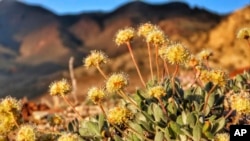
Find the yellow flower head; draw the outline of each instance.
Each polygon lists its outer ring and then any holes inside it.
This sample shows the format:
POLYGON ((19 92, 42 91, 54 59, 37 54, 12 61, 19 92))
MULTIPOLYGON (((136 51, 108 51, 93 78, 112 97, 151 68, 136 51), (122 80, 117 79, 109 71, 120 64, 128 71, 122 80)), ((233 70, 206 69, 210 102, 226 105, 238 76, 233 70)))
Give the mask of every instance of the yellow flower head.
POLYGON ((190 54, 187 48, 185 48, 182 44, 178 43, 174 44, 173 44, 169 46, 168 47, 166 51, 166 56, 169 62, 169 63, 174 64, 184 64, 189 60, 190 54))
POLYGON ((241 114, 245 114, 249 115, 250 113, 250 97, 248 93, 247 92, 243 92, 242 90, 242 92, 231 95, 229 101, 230 99, 231 107, 231 108, 235 110, 239 113, 241 114))
POLYGON ((212 81, 215 85, 222 86, 222 87, 226 85, 227 80, 227 76, 225 72, 220 70, 214 70, 210 71, 210 73, 211 83, 212 81))
POLYGON ((237 34, 237 38, 240 39, 250 39, 250 28, 243 28, 239 30, 237 34))
POLYGON ((69 134, 64 134, 59 137, 58 140, 59 141, 78 141, 78 135, 76 134, 67 133, 69 134))
POLYGON ((210 56, 211 57, 213 55, 212 51, 208 50, 203 50, 198 54, 198 58, 201 60, 208 60, 210 56))
POLYGON ((106 83, 106 87, 107 91, 111 93, 114 92, 115 92, 122 89, 126 86, 128 85, 128 83, 127 76, 125 74, 121 73, 118 73, 111 75, 108 79, 106 83))
POLYGON ((211 75, 210 71, 209 71, 205 69, 199 67, 201 66, 195 68, 199 69, 197 70, 200 71, 200 76, 199 77, 201 81, 205 84, 211 81, 211 75))
POLYGON ((29 125, 25 125, 21 126, 21 127, 18 132, 16 138, 17 141, 35 141, 36 139, 36 132, 33 126, 29 125))
POLYGON ((66 94, 71 90, 71 86, 70 85, 66 79, 63 79, 59 81, 52 82, 49 87, 50 88, 49 91, 51 96, 61 95, 65 95, 66 94))
POLYGON ((163 47, 159 48, 158 53, 161 58, 165 61, 167 61, 167 50, 168 46, 161 46, 163 47))
POLYGON ((135 36, 135 32, 134 28, 130 27, 123 29, 118 31, 116 35, 115 40, 116 44, 119 46, 126 43, 131 41, 134 37, 135 36))
POLYGON ((1 112, 3 109, 4 111, 9 113, 13 112, 17 112, 20 113, 21 111, 22 106, 21 101, 19 101, 16 99, 11 97, 7 97, 3 99, 2 100, 0 104, 0 108, 1 112))
POLYGON ((119 107, 121 106, 117 107, 116 107, 112 109, 108 112, 108 115, 107 119, 109 123, 121 126, 125 126, 128 121, 134 118, 132 117, 134 116, 132 112, 128 109, 124 107, 119 107))
POLYGON ((230 137, 228 133, 217 133, 215 136, 214 141, 229 141, 230 139, 230 137))
POLYGON ((226 85, 227 80, 227 76, 226 73, 220 70, 207 70, 203 69, 205 70, 201 70, 200 78, 203 82, 204 83, 212 82, 214 84, 222 87, 226 85))
POLYGON ((8 134, 16 125, 17 122, 18 124, 18 120, 20 117, 22 105, 21 102, 11 97, 7 97, 3 99, 2 99, 0 103, 0 134, 3 135, 8 134))
POLYGON ((146 40, 149 44, 150 43, 160 46, 166 43, 167 41, 167 39, 164 33, 160 29, 156 29, 152 31, 147 35, 146 40))
POLYGON ((137 32, 138 36, 142 36, 146 38, 148 35, 150 33, 156 29, 156 26, 155 26, 150 23, 143 23, 145 24, 141 24, 138 28, 138 31, 137 32))
POLYGON ((105 97, 105 93, 103 89, 100 89, 96 87, 92 87, 92 88, 88 90, 88 95, 89 99, 91 99, 93 103, 97 104, 101 102, 104 98, 105 97))
POLYGON ((148 92, 149 96, 157 98, 161 98, 161 97, 166 95, 166 92, 163 86, 155 86, 153 87, 148 90, 148 92))
POLYGON ((88 56, 83 60, 84 64, 85 67, 89 68, 93 66, 97 67, 98 66, 101 64, 106 64, 108 60, 108 58, 102 51, 92 50, 90 55, 88 56))

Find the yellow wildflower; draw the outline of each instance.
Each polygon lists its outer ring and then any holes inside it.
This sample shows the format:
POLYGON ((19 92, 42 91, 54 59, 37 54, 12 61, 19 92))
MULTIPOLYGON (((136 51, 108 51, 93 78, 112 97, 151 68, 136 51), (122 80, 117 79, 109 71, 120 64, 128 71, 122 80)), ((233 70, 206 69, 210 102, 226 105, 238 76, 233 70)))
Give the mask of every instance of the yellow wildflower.
POLYGON ((93 103, 98 104, 99 103, 104 99, 105 93, 103 90, 96 87, 91 87, 93 88, 89 89, 88 94, 89 99, 91 99, 93 103))
POLYGON ((161 97, 166 95, 166 92, 163 86, 155 86, 153 87, 148 90, 148 92, 149 96, 157 98, 161 98, 161 97))
POLYGON ((238 31, 237 36, 238 39, 250 39, 250 28, 246 27, 247 28, 243 28, 238 31))
POLYGON ((116 44, 119 46, 126 43, 130 41, 134 38, 135 34, 135 32, 134 28, 130 27, 123 29, 118 31, 116 35, 115 40, 116 44))
POLYGON ((221 86, 225 86, 227 80, 227 76, 225 72, 220 70, 212 70, 211 72, 210 70, 211 82, 212 82, 216 85, 221 86))
POLYGON ((76 134, 67 133, 69 134, 64 134, 59 137, 58 140, 59 141, 78 141, 79 139, 78 140, 78 135, 76 134))
POLYGON ((248 93, 242 91, 242 92, 231 95, 230 98, 231 108, 237 111, 237 112, 241 114, 245 114, 249 115, 250 113, 250 97, 248 93))
POLYGON ((108 116, 107 118, 109 123, 121 126, 124 126, 129 120, 133 119, 133 113, 128 109, 124 107, 122 107, 118 106, 120 107, 116 107, 112 109, 108 112, 108 116))
POLYGON ((213 55, 212 51, 208 50, 203 50, 198 54, 198 58, 201 60, 208 60, 210 56, 211 57, 213 55))
POLYGON ((49 87, 50 89, 49 88, 50 95, 54 96, 57 95, 64 95, 68 93, 71 89, 71 87, 67 80, 65 79, 61 79, 63 80, 52 82, 49 87))
POLYGON ((33 126, 29 125, 25 125, 21 126, 21 127, 18 132, 16 138, 17 141, 35 141, 36 139, 36 132, 33 126))
POLYGON ((137 32, 138 36, 142 36, 146 38, 149 34, 150 33, 156 29, 156 27, 150 23, 143 23, 145 24, 141 24, 139 27, 137 32))
POLYGON ((19 102, 17 99, 11 97, 7 97, 3 99, 2 100, 0 104, 0 110, 3 110, 7 112, 21 112, 22 105, 20 100, 19 102))
POLYGON ((111 92, 115 92, 122 89, 126 86, 128 85, 128 83, 127 76, 125 74, 121 73, 118 73, 111 75, 108 79, 106 83, 106 87, 108 92, 113 93, 111 92))
POLYGON ((173 44, 169 46, 168 47, 166 51, 166 56, 169 62, 169 63, 174 64, 184 64, 189 60, 190 54, 187 48, 185 48, 182 44, 178 43, 174 44, 173 44))
POLYGON ((90 55, 88 56, 83 60, 84 64, 85 67, 89 68, 93 66, 95 66, 95 67, 100 65, 101 64, 106 64, 108 60, 107 56, 101 51, 93 50, 92 50, 90 55))
POLYGON ((229 141, 230 139, 230 137, 228 133, 217 133, 215 136, 214 141, 229 141))
POLYGON ((147 35, 146 40, 148 43, 152 43, 152 44, 160 46, 166 43, 167 41, 167 39, 164 33, 164 32, 159 29, 156 29, 154 30, 147 35))

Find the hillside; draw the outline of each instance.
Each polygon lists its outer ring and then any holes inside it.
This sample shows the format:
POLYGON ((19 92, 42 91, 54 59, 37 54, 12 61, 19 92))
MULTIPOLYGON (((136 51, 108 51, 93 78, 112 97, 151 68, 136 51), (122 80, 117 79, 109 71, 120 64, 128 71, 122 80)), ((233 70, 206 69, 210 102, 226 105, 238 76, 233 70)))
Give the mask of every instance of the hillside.
MULTIPOLYGON (((97 13, 83 13, 76 15, 67 15, 59 16, 39 6, 30 6, 18 1, 1 1, 0 6, 0 86, 2 89, 0 93, 1 96, 8 95, 13 95, 19 97, 27 96, 33 98, 45 93, 50 82, 64 75, 67 70, 68 61, 70 56, 76 57, 75 67, 82 65, 82 58, 92 49, 100 49, 106 52, 109 56, 118 58, 122 56, 118 62, 113 62, 118 65, 111 69, 122 69, 128 57, 126 48, 117 48, 113 41, 113 38, 118 29, 128 26, 132 26, 136 27, 141 23, 149 21, 160 26, 171 39, 181 41, 187 45, 194 52, 200 51, 203 48, 208 48, 227 52, 231 52, 226 49, 220 49, 228 46, 228 42, 233 42, 236 29, 243 26, 246 26, 249 21, 249 7, 248 7, 226 16, 220 16, 200 8, 190 8, 187 4, 178 2, 167 3, 162 5, 152 5, 141 2, 132 2, 122 6, 109 13, 95 12, 97 13), (233 35, 229 38, 225 38, 220 31, 227 26, 228 32, 225 36, 233 35), (238 20, 239 17, 243 20, 231 25, 230 21, 238 20), (220 44, 218 38, 215 37, 220 37, 220 44), (5 84, 12 84, 7 86, 5 84)), ((239 66, 222 62, 221 67, 227 69, 231 67, 235 68, 239 66)), ((241 55, 243 47, 241 51, 233 51, 238 61, 244 59, 241 55)), ((140 53, 142 44, 136 44, 135 40, 135 46, 140 53)), ((85 71, 81 72, 81 67, 75 71, 79 71, 80 76, 85 75, 85 71)), ((128 64, 126 70, 131 70, 128 64)), ((247 65, 246 61, 243 65, 247 65)))

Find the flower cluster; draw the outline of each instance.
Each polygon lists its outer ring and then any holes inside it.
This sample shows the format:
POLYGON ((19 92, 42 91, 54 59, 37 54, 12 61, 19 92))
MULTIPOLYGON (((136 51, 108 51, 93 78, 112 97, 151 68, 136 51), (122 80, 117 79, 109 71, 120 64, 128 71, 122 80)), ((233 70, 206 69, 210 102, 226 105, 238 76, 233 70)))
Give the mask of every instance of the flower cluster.
POLYGON ((21 126, 17 134, 16 139, 18 141, 35 141, 36 139, 36 132, 34 127, 30 125, 25 125, 21 126))
POLYGON ((103 89, 100 89, 96 87, 92 87, 92 88, 88 90, 88 95, 89 99, 91 99, 93 103, 97 104, 101 102, 104 98, 105 97, 105 93, 103 89))
POLYGON ((108 78, 108 79, 106 83, 106 87, 107 91, 111 93, 116 92, 122 89, 128 85, 128 81, 127 76, 123 73, 116 73, 112 75, 108 78))
POLYGON ((135 35, 135 30, 131 27, 129 27, 118 31, 116 35, 115 40, 116 44, 119 46, 123 44, 125 44, 133 39, 135 35))
POLYGON ((125 126, 128 121, 132 119, 133 119, 133 113, 128 109, 124 107, 119 107, 121 106, 117 107, 116 107, 112 109, 108 112, 108 118, 107 116, 109 123, 116 125, 123 126, 125 126))
POLYGON ((21 112, 22 105, 20 101, 19 101, 14 98, 10 97, 5 97, 0 103, 0 134, 3 135, 7 134, 9 132, 16 126, 17 126, 18 120, 20 116, 21 112))
POLYGON ((78 141, 79 139, 78 140, 78 135, 76 134, 67 133, 69 134, 64 134, 59 137, 58 140, 59 141, 78 141))
POLYGON ((230 139, 230 137, 228 133, 220 133, 216 134, 216 135, 214 139, 214 141, 229 141, 230 139))
POLYGON ((168 63, 175 64, 187 64, 185 63, 189 60, 190 54, 187 48, 182 45, 183 44, 177 43, 176 44, 172 44, 167 47, 167 48, 162 50, 161 53, 163 57, 161 58, 165 58, 170 62, 168 63))
POLYGON ((230 98, 231 108, 235 110, 239 113, 241 114, 245 114, 249 115, 250 113, 250 98, 249 93, 245 92, 242 91, 242 92, 231 95, 230 98))
POLYGON ((160 46, 165 44, 167 41, 167 39, 163 31, 159 29, 156 29, 152 31, 147 35, 146 40, 148 43, 152 43, 152 44, 160 46))
POLYGON ((223 85, 224 87, 227 81, 227 76, 225 72, 220 70, 208 70, 202 69, 204 70, 201 70, 200 78, 203 82, 204 83, 212 82, 214 84, 222 87, 223 85))
POLYGON ((63 79, 59 81, 52 82, 49 87, 50 88, 49 91, 50 95, 54 96, 59 95, 64 95, 68 93, 71 89, 71 87, 67 80, 65 79, 63 79))
POLYGON ((141 24, 138 28, 138 31, 137 32, 138 36, 142 36, 146 38, 150 33, 156 29, 158 28, 154 25, 150 23, 143 23, 145 24, 141 24))
POLYGON ((166 92, 163 86, 155 86, 153 87, 148 90, 148 92, 149 96, 157 98, 161 98, 161 97, 166 95, 166 92))
POLYGON ((83 60, 84 64, 85 67, 89 68, 93 66, 97 67, 98 66, 101 64, 106 64, 108 60, 108 58, 102 51, 92 50, 90 55, 88 56, 83 60))

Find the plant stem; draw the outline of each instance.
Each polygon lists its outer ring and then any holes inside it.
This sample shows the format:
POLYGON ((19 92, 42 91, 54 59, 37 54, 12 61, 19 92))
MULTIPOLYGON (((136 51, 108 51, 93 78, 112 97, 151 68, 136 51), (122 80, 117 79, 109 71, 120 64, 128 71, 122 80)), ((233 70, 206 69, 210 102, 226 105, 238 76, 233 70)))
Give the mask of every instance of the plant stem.
POLYGON ((151 54, 151 50, 149 42, 147 42, 148 53, 149 59, 149 63, 150 69, 151 77, 152 81, 154 76, 153 71, 152 63, 151 54))
POLYGON ((175 91, 175 78, 177 73, 179 69, 179 65, 177 63, 176 66, 174 73, 172 77, 172 85, 173 89, 172 87, 172 92, 174 95, 175 91))
POLYGON ((159 98, 157 98, 159 102, 164 113, 168 118, 168 115, 163 103, 161 99, 159 98))
POLYGON ((96 66, 96 67, 102 76, 106 79, 107 79, 107 75, 103 72, 99 65, 96 66))
POLYGON ((77 84, 74 74, 73 64, 74 62, 74 57, 70 57, 69 62, 69 70, 72 86, 72 92, 71 92, 73 96, 75 103, 78 103, 77 94, 76 96, 77 88, 77 84))
POLYGON ((125 98, 133 105, 140 111, 140 109, 136 103, 128 96, 121 90, 119 91, 122 96, 123 94, 124 99, 125 98))
POLYGON ((158 55, 158 46, 157 45, 153 45, 155 46, 155 59, 157 71, 157 79, 159 82, 160 76, 159 68, 158 55))
POLYGON ((164 60, 164 68, 166 73, 167 71, 167 76, 169 76, 169 71, 167 62, 164 60))
POLYGON ((226 120, 230 115, 231 115, 234 110, 232 108, 227 114, 225 117, 226 120))
POLYGON ((205 113, 206 107, 208 104, 208 100, 210 96, 216 87, 218 85, 213 85, 213 86, 207 94, 207 95, 204 105, 203 109, 203 113, 205 113))
POLYGON ((80 114, 70 102, 65 96, 66 95, 62 95, 62 96, 64 100, 73 110, 78 116, 78 118, 82 120, 82 118, 80 114))
POLYGON ((98 104, 103 113, 105 117, 106 119, 107 117, 107 115, 105 111, 101 102, 98 103, 98 104))
POLYGON ((138 74, 140 78, 141 82, 142 83, 145 88, 146 86, 145 81, 144 81, 138 66, 134 58, 133 52, 131 48, 130 42, 126 42, 128 48, 133 62, 136 68, 138 74))
POLYGON ((132 132, 138 135, 139 136, 140 136, 144 139, 142 140, 152 141, 154 140, 149 139, 134 129, 128 126, 128 129, 132 132))

